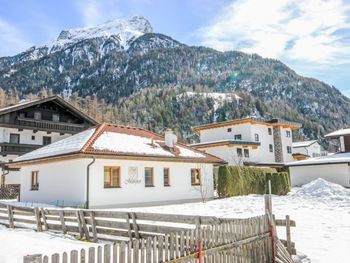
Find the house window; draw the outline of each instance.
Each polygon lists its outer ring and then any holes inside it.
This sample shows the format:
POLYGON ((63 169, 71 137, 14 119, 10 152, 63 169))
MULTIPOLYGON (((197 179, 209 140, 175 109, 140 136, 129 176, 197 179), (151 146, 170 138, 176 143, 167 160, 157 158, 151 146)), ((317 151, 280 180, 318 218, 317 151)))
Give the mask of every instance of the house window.
POLYGON ((268 135, 272 135, 272 129, 270 128, 268 128, 268 135))
POLYGON ((242 148, 237 148, 237 155, 238 157, 242 157, 243 156, 242 153, 242 148))
POLYGON ((290 131, 286 131, 286 137, 289 137, 287 138, 291 137, 291 132, 290 131))
POLYGON ((38 191, 39 189, 39 184, 38 177, 39 171, 32 171, 31 174, 31 189, 29 190, 34 191, 38 191))
POLYGON ((271 144, 269 144, 269 151, 272 152, 273 152, 273 145, 271 144))
POLYGON ((114 167, 106 166, 108 167, 104 167, 104 188, 117 188, 121 187, 120 168, 121 167, 114 167))
POLYGON ((35 136, 33 134, 31 137, 32 140, 35 140, 35 136))
POLYGON ((249 158, 249 149, 244 149, 244 157, 249 158))
POLYGON ((254 134, 255 141, 258 142, 259 142, 259 134, 254 134))
POLYGON ((60 115, 56 113, 53 113, 52 116, 52 121, 57 122, 61 121, 60 120, 60 115))
POLYGON ((232 128, 227 128, 227 132, 232 132, 232 128))
POLYGON ((41 120, 41 112, 37 112, 39 111, 35 112, 34 113, 34 119, 37 120, 41 120))
POLYGON ((200 185, 201 183, 201 178, 200 169, 194 168, 192 169, 191 170, 191 184, 192 186, 196 185, 200 185))
POLYGON ((21 143, 20 142, 20 136, 21 135, 17 134, 10 133, 10 143, 17 144, 21 143))
POLYGON ((287 146, 287 153, 291 154, 292 152, 291 146, 287 146))
POLYGON ((151 167, 145 167, 145 187, 153 187, 154 185, 154 177, 153 173, 154 169, 151 167))
POLYGON ((49 136, 43 136, 43 145, 46 145, 51 144, 51 137, 49 136))
POLYGON ((234 136, 234 140, 242 140, 242 138, 241 134, 237 134, 234 136))
POLYGON ((170 172, 169 168, 164 168, 163 170, 164 186, 170 186, 170 172))

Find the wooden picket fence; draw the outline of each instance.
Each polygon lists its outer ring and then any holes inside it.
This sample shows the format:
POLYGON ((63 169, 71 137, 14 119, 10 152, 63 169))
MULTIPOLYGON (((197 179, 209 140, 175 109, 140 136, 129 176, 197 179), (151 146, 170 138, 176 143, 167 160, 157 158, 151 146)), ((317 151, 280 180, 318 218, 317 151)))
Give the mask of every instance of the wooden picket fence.
POLYGON ((224 263, 228 262, 257 263, 272 262, 270 232, 267 215, 245 219, 237 219, 218 224, 211 225, 195 229, 145 238, 135 239, 132 241, 109 244, 96 247, 92 247, 87 250, 83 249, 79 251, 75 250, 61 254, 57 253, 51 256, 36 255, 25 257, 23 262, 44 262, 61 263, 72 262, 99 262, 108 263, 113 262, 126 263, 148 263, 169 262, 176 263, 193 262, 224 263))
POLYGON ((24 258, 24 262, 99 262, 103 263, 112 262, 148 263, 159 262, 197 262, 200 258, 204 260, 199 262, 217 262, 221 263, 232 262, 252 263, 257 262, 271 262, 272 253, 277 262, 287 263, 292 262, 290 256, 296 250, 290 236, 290 227, 296 223, 287 216, 285 220, 274 220, 272 214, 268 213, 263 216, 245 219, 224 219, 215 217, 203 216, 172 215, 134 212, 76 209, 67 209, 20 207, 0 204, 0 223, 6 225, 11 228, 20 227, 30 228, 39 231, 50 231, 70 234, 86 240, 104 242, 108 242, 108 244, 79 251, 68 251, 62 254, 46 255, 31 255, 24 258), (277 238, 273 241, 271 235, 273 228, 275 233, 276 226, 287 226, 287 240, 282 242, 277 238))

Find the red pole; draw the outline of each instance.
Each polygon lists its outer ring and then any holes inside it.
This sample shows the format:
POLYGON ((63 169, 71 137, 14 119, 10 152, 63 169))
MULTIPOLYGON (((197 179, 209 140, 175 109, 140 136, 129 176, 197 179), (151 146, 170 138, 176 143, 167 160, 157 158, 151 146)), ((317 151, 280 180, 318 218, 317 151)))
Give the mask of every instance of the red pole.
POLYGON ((274 228, 272 224, 270 224, 270 230, 271 228, 270 234, 272 246, 272 262, 275 263, 275 237, 274 228))
POLYGON ((198 251, 198 259, 199 259, 198 263, 202 263, 202 242, 200 239, 199 243, 198 248, 199 246, 198 251))

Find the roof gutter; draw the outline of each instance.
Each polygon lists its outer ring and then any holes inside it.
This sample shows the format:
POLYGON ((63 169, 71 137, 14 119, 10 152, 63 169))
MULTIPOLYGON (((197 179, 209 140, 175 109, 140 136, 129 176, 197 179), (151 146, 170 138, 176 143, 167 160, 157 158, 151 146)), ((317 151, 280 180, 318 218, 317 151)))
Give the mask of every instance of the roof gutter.
POLYGON ((86 183, 86 207, 84 208, 89 209, 89 191, 90 177, 89 179, 90 175, 90 167, 94 164, 96 160, 94 156, 93 155, 92 160, 87 166, 86 183))

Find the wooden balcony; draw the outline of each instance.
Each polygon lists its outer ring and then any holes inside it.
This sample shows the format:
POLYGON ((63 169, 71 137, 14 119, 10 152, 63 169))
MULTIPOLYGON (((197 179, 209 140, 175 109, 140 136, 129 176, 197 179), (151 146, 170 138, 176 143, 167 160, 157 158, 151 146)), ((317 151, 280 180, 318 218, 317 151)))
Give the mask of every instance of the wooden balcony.
POLYGON ((16 123, 20 128, 27 129, 32 129, 48 131, 54 132, 69 133, 77 133, 83 131, 86 127, 82 124, 66 123, 60 122, 56 122, 44 120, 38 120, 29 118, 17 117, 16 123))
POLYGON ((4 143, 0 143, 0 154, 3 155, 22 155, 26 153, 30 152, 37 149, 44 146, 42 145, 22 144, 17 144, 2 142, 4 143))

